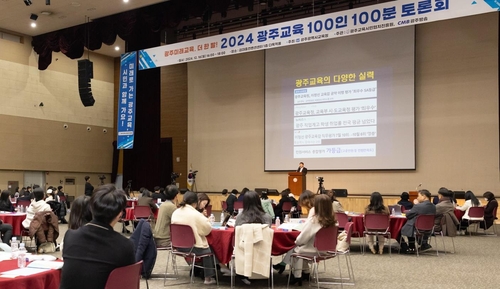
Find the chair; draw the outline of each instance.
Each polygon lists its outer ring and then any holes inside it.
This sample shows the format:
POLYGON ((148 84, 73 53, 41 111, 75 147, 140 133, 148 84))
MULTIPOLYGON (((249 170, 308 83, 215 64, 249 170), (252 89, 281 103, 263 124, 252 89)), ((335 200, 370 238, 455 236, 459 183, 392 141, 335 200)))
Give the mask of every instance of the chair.
MULTIPOLYGON (((486 222, 484 219, 484 207, 470 207, 469 210, 469 214, 468 225, 476 223, 477 224, 483 222, 484 228, 487 228, 486 227, 486 222)), ((477 234, 477 230, 479 226, 478 224, 475 231, 477 234)), ((469 234, 471 237, 471 231, 469 228, 469 234)), ((484 229, 485 232, 486 229, 484 229)))
MULTIPOLYGON (((446 220, 445 216, 442 216, 440 223, 441 225, 441 230, 439 231, 434 231, 434 234, 435 236, 440 235, 442 240, 443 247, 444 253, 446 256, 446 251, 444 239, 445 235, 444 236, 443 228, 446 224, 446 220)), ((452 241, 453 247, 453 252, 451 253, 455 253, 455 247, 453 237, 450 236, 450 237, 452 241)), ((437 243, 437 240, 436 241, 437 243)))
MULTIPOLYGON (((365 214, 364 219, 364 223, 365 231, 363 232, 365 236, 368 235, 374 235, 376 236, 381 235, 388 239, 389 243, 388 245, 389 249, 390 256, 392 256, 391 247, 391 243, 390 222, 390 215, 382 214, 365 214)), ((366 244, 366 238, 362 238, 363 240, 362 251, 364 255, 366 244)))
POLYGON ((207 212, 207 216, 210 217, 212 213, 212 205, 209 205, 205 207, 205 208, 207 212))
MULTIPOLYGON (((134 224, 142 219, 146 219, 146 221, 150 222, 151 220, 151 214, 152 216, 151 208, 148 206, 135 206, 134 211, 134 217, 133 222, 134 224)), ((135 231, 135 224, 133 227, 135 231)))
POLYGON ((238 201, 234 202, 233 208, 234 212, 236 212, 237 213, 239 209, 243 209, 243 202, 241 201, 238 201))
POLYGON ((497 207, 495 207, 493 213, 493 215, 495 218, 492 225, 494 233, 495 234, 497 234, 496 229, 495 223, 498 218, 497 217, 497 207))
POLYGON ((137 263, 127 266, 117 268, 112 271, 108 277, 106 284, 104 288, 107 289, 140 289, 140 282, 142 265, 142 261, 137 262, 137 263))
MULTIPOLYGON (((427 236, 430 238, 430 236, 432 236, 434 229, 434 223, 435 215, 419 215, 416 217, 415 226, 414 224, 415 232, 415 241, 416 243, 420 236, 420 238, 427 236)), ((415 248, 417 258, 419 255, 419 250, 417 245, 415 243, 415 248)), ((435 238, 436 252, 437 257, 439 253, 437 249, 437 241, 435 238)))
POLYGON ((31 200, 27 200, 17 199, 17 208, 20 208, 20 206, 24 206, 22 207, 27 208, 30 206, 31 203, 31 200))
MULTIPOLYGON (((291 256, 290 273, 288 277, 288 281, 287 286, 288 287, 290 282, 291 276, 294 271, 294 259, 297 258, 303 259, 303 260, 308 262, 312 262, 313 270, 311 276, 314 274, 318 289, 319 289, 320 284, 339 284, 338 282, 334 282, 322 281, 319 280, 318 263, 321 261, 325 261, 337 257, 338 253, 336 249, 337 242, 337 238, 331 238, 338 235, 338 227, 332 226, 333 227, 322 228, 316 233, 314 241, 314 246, 316 249, 316 253, 293 253, 291 256)), ((340 282, 341 288, 343 288, 343 281, 341 273, 340 263, 340 259, 336 259, 338 260, 340 278, 333 278, 341 281, 340 282)))
POLYGON ((335 213, 336 219, 338 221, 338 225, 339 229, 345 229, 345 225, 349 222, 347 214, 343 213, 335 213))
POLYGON ((284 219, 285 215, 290 213, 292 208, 292 202, 284 202, 282 205, 282 219, 284 219))
MULTIPOLYGON (((219 285, 217 274, 216 261, 215 256, 212 252, 204 254, 197 255, 193 251, 195 243, 195 239, 194 234, 192 229, 189 225, 175 224, 171 224, 170 226, 172 250, 171 248, 171 254, 185 258, 189 265, 191 270, 191 283, 194 283, 194 267, 205 268, 200 265, 196 265, 196 260, 199 258, 209 257, 213 258, 215 274, 217 285, 219 285), (186 252, 180 251, 179 249, 187 249, 190 251, 186 252), (189 264, 188 260, 193 261, 189 264)), ((177 272, 177 267, 173 271, 177 272)), ((176 267, 175 262, 172 263, 176 267)))
POLYGON ((346 242, 348 243, 349 247, 346 251, 339 251, 335 252, 339 255, 343 255, 344 256, 346 260, 346 264, 348 272, 348 278, 344 278, 343 280, 345 280, 350 283, 342 283, 345 285, 355 285, 355 281, 350 253, 351 240, 353 228, 353 222, 347 222, 345 225, 344 229, 347 233, 347 237, 346 242))
POLYGON ((25 247, 27 250, 29 249, 36 252, 37 250, 37 248, 35 236, 30 236, 29 231, 30 230, 23 227, 21 231, 21 242, 25 243, 25 247), (30 244, 28 247, 28 239, 30 244))
POLYGON ((176 280, 178 274, 176 265, 174 265, 176 261, 174 256, 172 253, 171 248, 172 250, 171 246, 169 247, 157 247, 157 251, 166 251, 168 255, 167 256, 166 267, 164 275, 164 286, 166 286, 166 280, 169 279, 176 280), (174 270, 174 277, 168 277, 168 269, 171 257, 172 259, 172 266, 174 270))

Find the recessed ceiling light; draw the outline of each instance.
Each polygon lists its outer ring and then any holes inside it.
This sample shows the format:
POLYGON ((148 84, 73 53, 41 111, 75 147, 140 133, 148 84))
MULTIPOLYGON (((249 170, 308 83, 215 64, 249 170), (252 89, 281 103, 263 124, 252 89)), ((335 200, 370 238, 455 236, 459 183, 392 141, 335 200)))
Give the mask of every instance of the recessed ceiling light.
POLYGON ((115 46, 114 50, 115 48, 115 51, 119 51, 120 49, 120 47, 119 46, 115 46))
POLYGON ((74 7, 78 7, 82 5, 78 2, 73 2, 70 4, 74 7))
POLYGON ((52 15, 52 12, 48 11, 43 11, 41 12, 40 13, 40 14, 48 16, 52 15))
POLYGON ((31 25, 31 27, 35 28, 37 25, 35 22, 32 22, 31 25))
POLYGON ((124 3, 128 3, 130 1, 128 0, 123 0, 124 3))

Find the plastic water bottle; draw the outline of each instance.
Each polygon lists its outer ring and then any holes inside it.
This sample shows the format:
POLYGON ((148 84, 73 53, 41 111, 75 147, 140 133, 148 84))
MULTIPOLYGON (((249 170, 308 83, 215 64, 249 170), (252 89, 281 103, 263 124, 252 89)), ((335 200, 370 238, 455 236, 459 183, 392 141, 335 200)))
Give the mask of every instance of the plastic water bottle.
POLYGON ((395 215, 395 210, 396 209, 392 208, 391 213, 393 215, 395 215))
POLYGON ((214 214, 211 214, 209 218, 209 220, 212 226, 215 222, 215 218, 214 214))
POLYGON ((21 243, 20 246, 17 261, 18 259, 18 266, 19 268, 23 268, 26 267, 26 255, 27 251, 24 243, 21 243))
POLYGON ((285 216, 284 223, 288 223, 289 221, 289 216, 287 213, 285 216))
POLYGON ((221 212, 220 216, 220 220, 221 224, 224 222, 225 216, 224 212, 221 212))
POLYGON ((19 252, 19 245, 17 239, 17 237, 12 237, 11 244, 11 259, 17 259, 19 252))
POLYGON ((23 213, 23 205, 20 205, 19 208, 18 212, 23 213))
POLYGON ((280 221, 279 217, 276 217, 275 223, 275 227, 278 228, 280 225, 280 221))

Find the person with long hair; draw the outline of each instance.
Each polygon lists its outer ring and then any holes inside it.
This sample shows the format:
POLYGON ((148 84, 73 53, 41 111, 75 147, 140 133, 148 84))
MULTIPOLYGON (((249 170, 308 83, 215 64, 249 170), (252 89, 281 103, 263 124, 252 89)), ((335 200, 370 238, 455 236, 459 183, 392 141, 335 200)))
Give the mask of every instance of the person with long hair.
MULTIPOLYGON (((372 192, 369 205, 365 209, 365 214, 380 214, 389 215, 390 213, 387 207, 384 205, 382 195, 378 192, 372 192)), ((367 240, 370 251, 375 255, 377 252, 374 245, 374 235, 368 235, 367 240)), ((378 254, 383 254, 383 251, 385 240, 384 236, 381 235, 377 235, 378 241, 378 254)))
POLYGON ((68 224, 68 229, 75 230, 83 226, 88 223, 92 220, 92 213, 90 207, 90 197, 83 195, 75 199, 72 204, 70 212, 70 218, 68 224))
POLYGON ((200 212, 206 217, 210 217, 209 216, 207 212, 207 208, 210 204, 210 199, 206 193, 197 193, 198 200, 197 209, 200 212))
POLYGON ((458 234, 461 235, 465 235, 469 224, 469 211, 470 207, 476 207, 481 206, 481 202, 477 198, 472 191, 470 191, 470 190, 466 192, 464 196, 465 202, 462 206, 458 206, 455 208, 462 211, 466 211, 462 217, 458 234))
MULTIPOLYGON (((307 219, 301 232, 295 241, 296 247, 288 252, 282 262, 272 267, 282 273, 287 263, 290 264, 292 253, 317 253, 314 243, 315 235, 321 229, 336 226, 337 223, 331 202, 331 198, 325 194, 315 196, 314 201, 314 207, 315 215, 308 219, 307 219)), ((290 284, 299 283, 297 284, 302 285, 302 275, 304 270, 304 279, 308 279, 308 272, 309 268, 307 264, 304 264, 302 259, 298 258, 295 258, 294 263, 294 270, 291 277, 290 284)))
MULTIPOLYGON (((192 252, 196 253, 197 255, 211 253, 206 236, 211 233, 212 228, 208 219, 196 209, 198 202, 198 197, 196 193, 188 191, 184 195, 179 208, 173 212, 171 219, 171 224, 178 224, 187 225, 192 228, 195 239, 195 243, 192 252)), ((204 284, 207 285, 216 284, 216 281, 213 277, 215 276, 214 265, 212 257, 204 257, 202 259, 204 270, 204 275, 205 279, 204 284)), ((188 252, 192 250, 188 247, 185 251, 188 252)), ((178 250, 184 250, 183 248, 178 248, 178 250)))
POLYGON ((236 217, 235 226, 251 223, 256 223, 267 224, 271 227, 272 221, 272 217, 265 212, 261 204, 261 201, 258 195, 255 191, 247 191, 244 196, 243 203, 243 212, 236 217))
POLYGON ((5 190, 1 192, 0 199, 0 211, 13 212, 14 212, 15 209, 13 205, 10 200, 10 192, 9 190, 5 190))
POLYGON ((328 195, 331 199, 334 213, 343 213, 344 211, 344 210, 340 202, 336 199, 334 190, 332 189, 327 192, 328 195))
POLYGON ((489 228, 493 225, 495 218, 496 220, 496 215, 494 215, 495 209, 498 208, 498 203, 493 193, 489 191, 488 191, 483 194, 483 196, 487 202, 487 203, 484 210, 484 218, 486 225, 486 227, 484 227, 484 223, 482 222, 480 223, 480 227, 485 230, 489 228))
POLYGON ((300 208, 304 208, 308 211, 308 215, 307 217, 308 219, 315 215, 314 204, 314 199, 316 195, 312 191, 308 190, 305 190, 299 197, 298 204, 302 207, 300 208))
POLYGON ((275 215, 276 217, 280 218, 280 221, 283 222, 283 215, 282 217, 283 211, 283 204, 287 202, 291 202, 292 207, 297 207, 298 203, 294 198, 289 196, 291 193, 289 189, 286 189, 281 192, 281 198, 278 203, 274 209, 275 215))

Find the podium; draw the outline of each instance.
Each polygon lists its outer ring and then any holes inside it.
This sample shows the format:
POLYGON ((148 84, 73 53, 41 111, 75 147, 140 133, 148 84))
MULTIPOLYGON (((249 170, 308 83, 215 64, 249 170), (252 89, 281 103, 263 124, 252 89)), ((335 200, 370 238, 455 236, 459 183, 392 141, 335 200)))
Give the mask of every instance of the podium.
POLYGON ((409 201, 413 203, 413 202, 418 196, 418 191, 409 191, 409 201))
POLYGON ((296 196, 300 196, 302 193, 306 188, 306 176, 302 174, 304 173, 298 172, 289 172, 288 175, 288 188, 290 189, 291 193, 295 195, 296 196))

